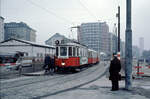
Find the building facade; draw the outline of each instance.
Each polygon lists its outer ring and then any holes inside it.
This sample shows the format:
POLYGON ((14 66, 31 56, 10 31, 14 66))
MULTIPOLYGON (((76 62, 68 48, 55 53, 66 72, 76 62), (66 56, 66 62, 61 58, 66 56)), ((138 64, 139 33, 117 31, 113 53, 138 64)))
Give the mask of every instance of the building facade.
POLYGON ((6 40, 12 38, 25 40, 29 41, 36 42, 36 31, 28 26, 27 24, 22 22, 19 23, 13 22, 9 23, 5 23, 4 27, 5 31, 5 36, 4 40, 6 40))
POLYGON ((4 18, 0 16, 0 42, 4 41, 4 18))
POLYGON ((0 52, 3 53, 7 53, 22 52, 27 53, 27 56, 30 57, 40 57, 44 58, 46 54, 49 54, 54 55, 55 53, 55 47, 46 45, 37 44, 37 43, 24 40, 16 39, 10 39, 6 40, 0 43, 0 52))
POLYGON ((85 45, 89 47, 88 48, 101 52, 108 53, 106 54, 110 53, 110 40, 109 27, 106 22, 95 22, 91 23, 85 23, 81 24, 80 28, 77 29, 79 29, 77 35, 78 33, 78 40, 80 43, 85 45))

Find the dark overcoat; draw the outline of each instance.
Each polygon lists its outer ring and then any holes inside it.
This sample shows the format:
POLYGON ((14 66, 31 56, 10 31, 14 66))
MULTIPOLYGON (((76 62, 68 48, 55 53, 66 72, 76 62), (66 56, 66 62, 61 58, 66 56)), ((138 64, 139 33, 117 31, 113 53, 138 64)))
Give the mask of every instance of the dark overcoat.
POLYGON ((121 69, 121 65, 120 60, 116 57, 111 61, 109 71, 110 75, 109 79, 113 81, 117 81, 120 80, 120 76, 119 73, 121 69))
POLYGON ((50 65, 51 61, 51 60, 50 56, 46 56, 44 61, 45 65, 50 65))
POLYGON ((51 64, 50 64, 53 69, 55 66, 55 59, 53 58, 51 58, 51 64))

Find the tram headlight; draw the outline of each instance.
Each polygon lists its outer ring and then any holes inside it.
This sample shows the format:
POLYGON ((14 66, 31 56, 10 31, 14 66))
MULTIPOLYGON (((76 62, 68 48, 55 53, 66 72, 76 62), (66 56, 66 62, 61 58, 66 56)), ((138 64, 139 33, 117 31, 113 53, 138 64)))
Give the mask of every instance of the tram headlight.
POLYGON ((66 65, 64 64, 66 63, 61 63, 62 66, 66 65))

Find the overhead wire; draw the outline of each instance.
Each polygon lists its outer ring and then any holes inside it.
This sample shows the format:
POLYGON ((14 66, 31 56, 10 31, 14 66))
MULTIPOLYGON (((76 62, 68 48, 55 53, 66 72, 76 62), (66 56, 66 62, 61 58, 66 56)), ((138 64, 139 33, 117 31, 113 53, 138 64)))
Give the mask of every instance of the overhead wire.
POLYGON ((75 24, 73 22, 63 17, 58 15, 54 12, 43 7, 37 4, 30 0, 26 0, 26 1, 34 6, 38 7, 39 8, 52 15, 59 19, 64 21, 65 22, 69 23, 70 24, 75 24))
POLYGON ((88 12, 90 16, 97 20, 97 18, 86 6, 79 0, 78 0, 80 5, 88 12))

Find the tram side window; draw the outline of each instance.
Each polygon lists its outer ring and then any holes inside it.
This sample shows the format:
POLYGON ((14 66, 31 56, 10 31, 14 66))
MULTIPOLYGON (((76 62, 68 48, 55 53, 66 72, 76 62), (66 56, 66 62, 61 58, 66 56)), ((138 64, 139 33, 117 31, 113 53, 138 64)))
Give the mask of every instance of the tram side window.
POLYGON ((83 56, 85 56, 85 50, 83 48, 83 56))
POLYGON ((79 56, 79 48, 77 48, 77 56, 79 56))
POLYGON ((90 52, 88 52, 88 56, 90 59, 90 52))
POLYGON ((69 47, 69 56, 72 56, 72 47, 69 47))
POLYGON ((58 47, 56 47, 56 56, 58 56, 58 51, 59 53, 58 47))
POLYGON ((26 53, 26 56, 28 56, 28 53, 26 53))
POLYGON ((37 57, 39 57, 39 53, 37 53, 37 57))
POLYGON ((60 47, 60 55, 63 56, 67 56, 67 48, 65 47, 60 47))
POLYGON ((81 47, 80 52, 81 56, 83 56, 82 48, 81 47))
POLYGON ((73 47, 73 56, 75 56, 75 47, 73 47))

